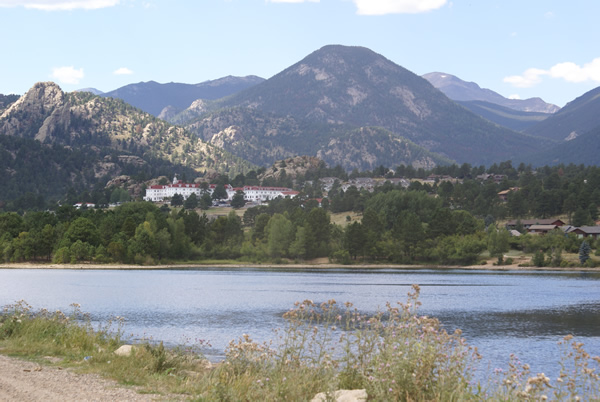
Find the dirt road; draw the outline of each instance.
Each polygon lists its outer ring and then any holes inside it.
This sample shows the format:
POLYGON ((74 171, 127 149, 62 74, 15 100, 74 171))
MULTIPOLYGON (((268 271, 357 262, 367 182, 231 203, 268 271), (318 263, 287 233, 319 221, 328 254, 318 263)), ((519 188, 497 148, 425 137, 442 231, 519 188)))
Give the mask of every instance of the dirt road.
POLYGON ((148 401, 159 400, 161 396, 142 394, 138 394, 132 389, 121 387, 116 382, 103 379, 97 375, 87 374, 77 374, 69 370, 56 367, 45 366, 0 355, 0 401, 148 401))

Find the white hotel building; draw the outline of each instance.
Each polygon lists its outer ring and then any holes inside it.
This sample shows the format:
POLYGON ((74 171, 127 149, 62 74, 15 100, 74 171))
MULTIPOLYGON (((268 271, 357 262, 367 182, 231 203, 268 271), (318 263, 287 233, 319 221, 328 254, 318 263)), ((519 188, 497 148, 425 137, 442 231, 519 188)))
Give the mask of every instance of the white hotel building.
MULTIPOLYGON (((158 202, 170 199, 176 194, 182 195, 183 199, 187 199, 194 192, 197 197, 201 197, 203 191, 200 184, 181 183, 175 177, 173 184, 163 185, 156 185, 152 186, 146 190, 146 194, 143 199, 146 201, 158 202)), ((262 202, 279 197, 288 197, 293 198, 299 193, 288 188, 277 187, 246 186, 238 188, 234 188, 229 184, 224 186, 230 201, 238 190, 243 191, 245 200, 251 202, 262 202)), ((217 185, 211 183, 206 191, 211 195, 217 185)))

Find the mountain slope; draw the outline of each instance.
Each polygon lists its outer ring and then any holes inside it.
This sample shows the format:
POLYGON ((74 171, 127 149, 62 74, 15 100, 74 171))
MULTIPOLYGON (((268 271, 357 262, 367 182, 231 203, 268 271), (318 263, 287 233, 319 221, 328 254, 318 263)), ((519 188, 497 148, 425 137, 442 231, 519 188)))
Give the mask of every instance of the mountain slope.
POLYGON ((455 101, 465 107, 474 113, 492 122, 509 129, 521 132, 535 125, 549 117, 552 114, 535 112, 525 112, 501 106, 497 104, 483 101, 455 101))
POLYGON ((529 163, 535 166, 539 166, 563 164, 587 165, 596 166, 599 164, 600 147, 600 125, 592 130, 569 141, 558 144, 551 148, 540 152, 515 158, 516 163, 522 162, 529 163))
POLYGON ((64 93, 57 84, 49 82, 35 84, 33 88, 11 105, 0 117, 0 136, 9 136, 38 141, 49 146, 54 146, 82 151, 90 159, 85 168, 91 176, 99 177, 117 172, 112 165, 101 166, 97 163, 125 161, 141 166, 145 164, 179 166, 200 172, 210 169, 232 174, 249 170, 252 166, 247 162, 231 155, 219 148, 204 142, 183 128, 173 126, 133 107, 120 100, 103 98, 84 92, 64 93))
POLYGON ((489 89, 482 88, 477 84, 473 82, 466 82, 457 77, 450 74, 434 72, 423 75, 423 78, 427 79, 433 86, 440 90, 451 99, 457 101, 483 101, 503 106, 508 108, 525 112, 554 113, 560 109, 558 106, 544 102, 541 98, 533 98, 521 100, 519 99, 509 99, 489 89))
POLYGON ((89 92, 95 95, 102 95, 104 92, 95 88, 90 87, 88 88, 84 88, 74 91, 77 92, 89 92))
POLYGON ((295 118, 291 116, 281 116, 252 109, 240 107, 229 109, 223 109, 193 123, 187 127, 203 139, 217 146, 222 147, 236 155, 240 155, 258 165, 267 166, 275 161, 299 155, 310 155, 317 156, 331 166, 340 165, 347 169, 372 170, 380 165, 393 166, 402 163, 416 167, 430 168, 440 164, 451 164, 451 160, 430 152, 421 147, 382 128, 368 127, 358 129, 344 125, 334 125, 295 118))
POLYGON ((526 130, 527 133, 533 135, 559 141, 570 140, 595 129, 600 126, 600 87, 597 87, 565 105, 561 110, 545 120, 526 130))
MULTIPOLYGON (((407 139, 431 152, 440 154, 449 159, 476 164, 490 164, 497 161, 510 159, 516 149, 532 151, 540 147, 539 141, 493 124, 475 115, 449 99, 424 79, 366 48, 331 45, 317 50, 302 60, 266 81, 217 102, 218 106, 235 110, 242 108, 254 109, 279 117, 293 117, 295 121, 328 126, 321 135, 341 140, 355 129, 362 127, 382 127, 395 135, 407 139)), ((218 131, 204 131, 203 138, 215 135, 218 131)), ((286 144, 284 135, 279 143, 283 147, 290 149, 286 144)), ((268 138, 264 132, 260 140, 268 138)), ((230 125, 241 125, 232 120, 230 125)), ((312 136, 307 141, 316 141, 312 136)))
POLYGON ((154 177, 165 176, 170 177, 175 173, 180 177, 195 177, 196 172, 191 169, 162 160, 149 158, 143 159, 125 151, 118 152, 106 148, 93 146, 73 147, 56 144, 44 144, 33 139, 6 135, 0 135, 0 209, 8 202, 16 200, 21 208, 43 208, 43 201, 55 201, 62 198, 71 189, 77 194, 87 191, 104 191, 104 187, 111 179, 125 175, 136 178, 137 181, 143 181, 154 177))
POLYGON ((170 83, 161 84, 153 81, 131 84, 103 94, 101 96, 121 99, 130 104, 157 117, 167 107, 171 107, 178 111, 185 109, 193 102, 198 99, 214 100, 230 95, 264 81, 264 79, 255 76, 239 77, 228 76, 223 78, 196 84, 170 83))
POLYGON ((4 95, 0 94, 0 115, 9 107, 20 98, 20 97, 21 96, 12 94, 13 95, 4 95))

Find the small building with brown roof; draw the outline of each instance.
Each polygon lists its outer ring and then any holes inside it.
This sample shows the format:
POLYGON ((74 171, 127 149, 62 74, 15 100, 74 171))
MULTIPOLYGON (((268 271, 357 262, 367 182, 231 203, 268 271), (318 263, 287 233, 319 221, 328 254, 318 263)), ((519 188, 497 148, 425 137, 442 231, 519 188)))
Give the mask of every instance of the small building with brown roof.
POLYGON ((572 230, 572 233, 575 233, 578 237, 582 238, 591 237, 595 239, 599 237, 600 235, 600 226, 581 226, 583 227, 578 227, 572 230))

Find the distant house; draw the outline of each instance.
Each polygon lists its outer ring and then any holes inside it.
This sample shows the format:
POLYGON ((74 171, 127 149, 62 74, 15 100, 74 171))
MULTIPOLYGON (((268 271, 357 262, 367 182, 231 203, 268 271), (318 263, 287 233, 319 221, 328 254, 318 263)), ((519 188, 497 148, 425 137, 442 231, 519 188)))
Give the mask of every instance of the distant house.
POLYGON ((582 238, 591 237, 595 239, 599 237, 600 235, 600 226, 581 226, 583 227, 578 227, 574 229, 573 229, 572 233, 575 233, 578 237, 582 238))
POLYGON ((487 174, 486 173, 476 176, 476 179, 480 181, 486 181, 490 180, 496 182, 494 183, 498 184, 502 182, 508 178, 507 175, 501 174, 487 174))
POLYGON ((410 184, 410 181, 404 178, 386 178, 386 179, 379 182, 378 184, 382 185, 386 182, 390 182, 392 185, 397 186, 401 186, 404 188, 408 188, 410 184))
POLYGON ((566 234, 572 233, 577 227, 570 225, 565 225, 560 227, 560 229, 566 234))
POLYGON ((518 187, 512 187, 508 189, 500 192, 498 192, 498 196, 501 200, 505 202, 508 200, 508 196, 511 192, 515 192, 520 190, 520 188, 518 187))
POLYGON ((81 202, 73 205, 74 207, 78 209, 85 208, 95 208, 95 204, 93 203, 81 203, 81 202))
POLYGON ((430 174, 426 179, 427 182, 435 182, 439 183, 444 182, 459 183, 463 181, 459 179, 448 175, 442 175, 430 174))
POLYGON ((527 228, 528 233, 537 234, 545 234, 559 227, 557 225, 549 224, 542 225, 540 224, 535 224, 530 226, 529 226, 528 230, 527 228))
MULTIPOLYGON (((565 222, 559 219, 553 218, 547 219, 526 219, 520 220, 521 225, 526 229, 529 229, 533 225, 554 225, 558 227, 565 225, 565 222)), ((512 220, 506 223, 505 227, 509 230, 516 229, 518 224, 519 220, 512 220)))

